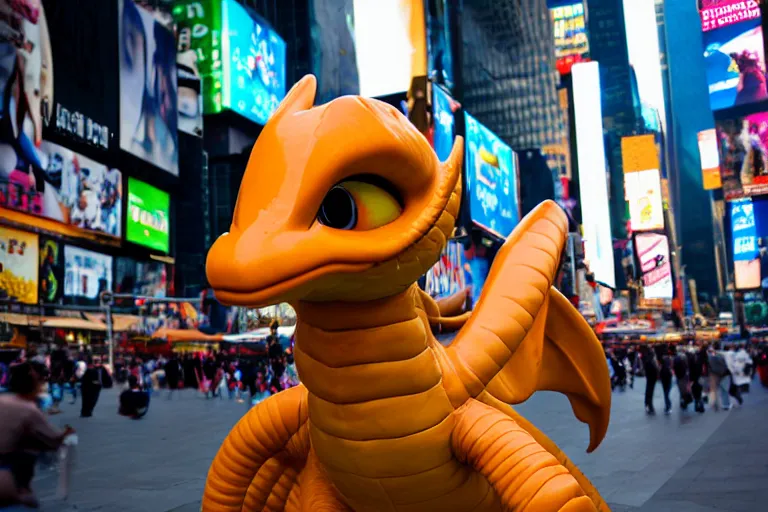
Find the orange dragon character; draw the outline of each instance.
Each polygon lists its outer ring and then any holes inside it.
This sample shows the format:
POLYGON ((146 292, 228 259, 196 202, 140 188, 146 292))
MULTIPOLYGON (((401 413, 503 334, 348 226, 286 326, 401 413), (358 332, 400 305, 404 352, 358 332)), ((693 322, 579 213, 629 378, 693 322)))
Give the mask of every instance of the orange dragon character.
POLYGON ((295 85, 260 135, 252 151, 236 205, 230 232, 219 237, 209 253, 206 272, 220 302, 255 307, 288 301, 297 311, 295 361, 303 384, 270 397, 252 409, 228 434, 209 470, 202 506, 204 512, 280 510, 315 512, 358 511, 608 511, 600 495, 554 443, 507 405, 522 402, 538 389, 566 393, 576 416, 590 425, 590 451, 599 445, 608 428, 611 392, 603 351, 587 323, 552 285, 568 230, 565 216, 553 202, 543 203, 523 220, 499 252, 474 313, 455 318, 463 298, 437 303, 414 284, 436 261, 452 233, 459 208, 463 143, 459 137, 447 162, 440 163, 425 138, 394 108, 377 100, 349 96, 313 108, 316 80, 310 75, 295 85), (447 349, 432 336, 430 326, 467 320, 447 349))

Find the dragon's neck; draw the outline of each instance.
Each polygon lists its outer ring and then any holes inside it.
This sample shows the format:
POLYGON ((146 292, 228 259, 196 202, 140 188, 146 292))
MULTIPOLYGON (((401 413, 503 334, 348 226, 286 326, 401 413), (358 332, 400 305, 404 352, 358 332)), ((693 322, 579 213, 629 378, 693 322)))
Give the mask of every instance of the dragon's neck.
POLYGON ((417 308, 416 289, 411 288, 398 295, 369 302, 349 303, 299 303, 296 307, 299 320, 296 333, 296 365, 302 381, 313 395, 335 404, 347 404, 415 394, 431 389, 440 382, 440 368, 430 350, 428 328, 423 311, 417 308))

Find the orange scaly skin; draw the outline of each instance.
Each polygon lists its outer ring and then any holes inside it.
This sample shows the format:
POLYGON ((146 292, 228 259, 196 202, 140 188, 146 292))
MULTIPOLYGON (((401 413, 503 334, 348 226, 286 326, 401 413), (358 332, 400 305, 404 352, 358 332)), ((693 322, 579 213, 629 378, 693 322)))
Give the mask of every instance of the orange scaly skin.
MULTIPOLYGON (((609 510, 595 489, 554 444, 508 405, 522 402, 538 389, 565 392, 577 417, 590 425, 590 451, 597 447, 607 431, 611 397, 608 373, 601 348, 588 325, 552 285, 568 229, 563 212, 550 201, 530 213, 500 249, 474 313, 462 313, 466 290, 437 303, 413 284, 438 258, 453 229, 459 206, 462 142, 459 138, 449 160, 440 164, 425 139, 396 109, 374 100, 347 96, 313 109, 315 80, 308 76, 294 87, 258 139, 243 180, 230 234, 223 235, 211 249, 206 273, 220 301, 257 307, 287 300, 297 309, 295 360, 303 385, 275 395, 252 409, 228 435, 209 471, 203 502, 203 511, 487 511, 572 512, 609 510), (403 208, 387 222, 334 230, 315 219, 330 189, 342 181, 372 174, 388 183, 403 208), (449 348, 437 342, 431 331, 462 327, 449 348)), ((379 211, 363 219, 389 219, 379 211)))

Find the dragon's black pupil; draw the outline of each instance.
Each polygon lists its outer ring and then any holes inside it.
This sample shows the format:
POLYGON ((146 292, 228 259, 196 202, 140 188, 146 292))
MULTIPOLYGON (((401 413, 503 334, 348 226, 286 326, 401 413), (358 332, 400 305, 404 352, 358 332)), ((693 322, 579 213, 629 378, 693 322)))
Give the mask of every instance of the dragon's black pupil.
POLYGON ((318 219, 321 224, 336 229, 349 230, 354 228, 357 222, 357 206, 351 194, 344 188, 340 186, 334 186, 328 193, 323 201, 318 215, 318 219))

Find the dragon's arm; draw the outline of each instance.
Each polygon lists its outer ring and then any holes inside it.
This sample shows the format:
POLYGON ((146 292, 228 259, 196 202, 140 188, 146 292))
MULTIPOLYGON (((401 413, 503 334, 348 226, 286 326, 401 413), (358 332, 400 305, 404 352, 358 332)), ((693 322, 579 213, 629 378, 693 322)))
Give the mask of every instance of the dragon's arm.
POLYGON ((240 512, 244 510, 283 510, 287 505, 296 510, 298 496, 293 492, 298 474, 305 465, 310 446, 307 425, 307 390, 301 385, 275 395, 260 403, 238 422, 223 443, 210 468, 203 497, 202 510, 209 512, 240 512))

